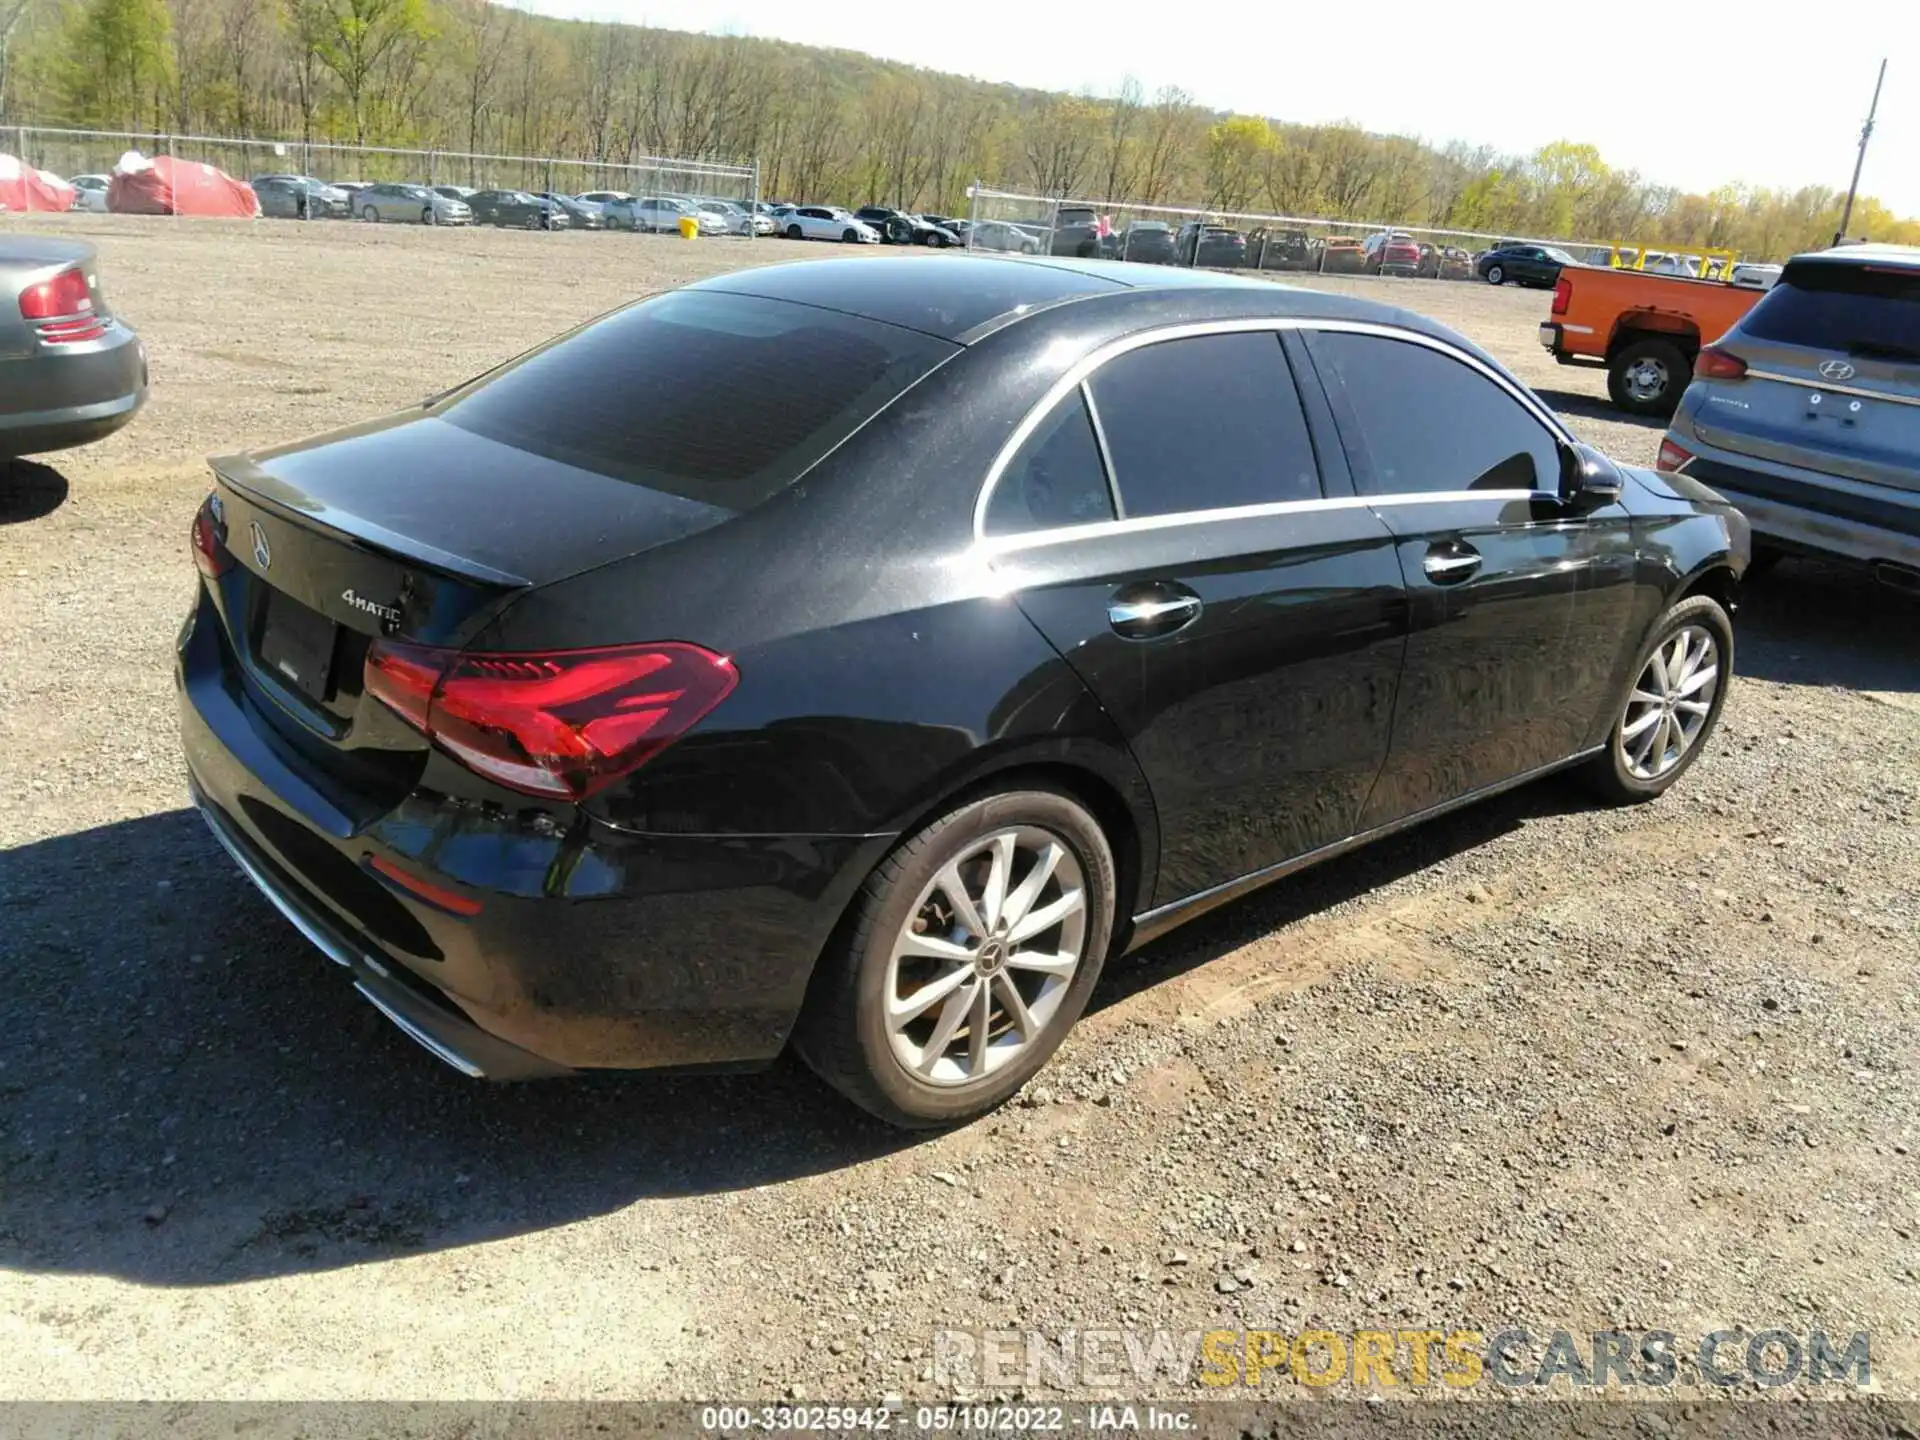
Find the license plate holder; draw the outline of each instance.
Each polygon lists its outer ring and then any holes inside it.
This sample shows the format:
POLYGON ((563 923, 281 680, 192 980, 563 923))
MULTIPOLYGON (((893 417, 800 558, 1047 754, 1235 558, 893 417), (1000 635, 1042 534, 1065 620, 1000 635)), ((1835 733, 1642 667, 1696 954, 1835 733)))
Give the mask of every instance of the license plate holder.
POLYGON ((337 628, 333 621, 287 597, 275 594, 268 598, 259 651, 262 668, 301 695, 318 704, 328 699, 337 628))

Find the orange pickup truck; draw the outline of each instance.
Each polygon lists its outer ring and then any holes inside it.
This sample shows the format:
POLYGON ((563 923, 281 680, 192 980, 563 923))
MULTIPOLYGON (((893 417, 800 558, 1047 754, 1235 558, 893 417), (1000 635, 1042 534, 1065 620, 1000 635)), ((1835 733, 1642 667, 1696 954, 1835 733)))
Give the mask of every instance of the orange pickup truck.
POLYGON ((1633 414, 1666 415, 1675 409, 1691 378, 1694 359, 1702 345, 1717 339, 1752 307, 1763 291, 1721 283, 1629 269, 1569 266, 1562 269, 1555 288, 1550 319, 1540 326, 1539 339, 1559 363, 1604 365, 1608 371, 1609 392, 1615 405, 1633 414))

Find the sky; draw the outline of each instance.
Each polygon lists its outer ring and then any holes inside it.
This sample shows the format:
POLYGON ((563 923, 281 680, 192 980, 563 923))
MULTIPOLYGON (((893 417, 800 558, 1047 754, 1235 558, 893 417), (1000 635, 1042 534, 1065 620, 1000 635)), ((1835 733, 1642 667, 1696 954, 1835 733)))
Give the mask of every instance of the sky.
POLYGON ((1629 0, 1501 4, 1392 0, 1231 0, 1220 6, 1125 0, 1077 5, 1043 0, 520 0, 526 9, 570 18, 621 21, 679 30, 756 36, 859 51, 919 66, 1038 88, 1111 94, 1130 75, 1149 90, 1177 84, 1208 107, 1307 123, 1351 119, 1369 130, 1530 151, 1559 138, 1596 144, 1609 164, 1697 193, 1731 181, 1777 187, 1848 182, 1880 57, 1890 64, 1860 189, 1904 216, 1920 216, 1920 0, 1845 0, 1832 6, 1782 0, 1736 0, 1730 5, 1629 0))

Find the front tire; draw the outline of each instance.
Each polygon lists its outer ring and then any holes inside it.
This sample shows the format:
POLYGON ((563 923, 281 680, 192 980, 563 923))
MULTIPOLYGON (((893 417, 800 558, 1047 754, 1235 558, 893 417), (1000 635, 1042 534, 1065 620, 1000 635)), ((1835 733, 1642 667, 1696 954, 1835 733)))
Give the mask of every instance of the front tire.
POLYGON ((369 205, 363 208, 361 214, 362 220, 367 223, 379 223, 380 217, 376 207, 369 205))
POLYGON ((787 228, 785 233, 787 239, 796 241, 803 239, 803 231, 801 227, 796 224, 790 224, 787 228))
POLYGON ((844 230, 841 238, 844 243, 860 243, 861 239, 860 233, 851 228, 844 230))
POLYGON ((1111 849, 1097 821, 1077 802, 1055 791, 1009 790, 961 805, 900 844, 869 878, 812 984, 793 1038, 797 1051, 823 1080, 869 1112, 904 1129, 957 1124, 990 1111, 1012 1096, 1045 1064, 1084 1009, 1111 940, 1117 885, 1111 849))
POLYGON ((1735 643, 1728 614, 1711 596, 1697 595, 1679 602, 1661 619, 1640 654, 1626 695, 1620 703, 1604 751, 1587 763, 1582 777, 1602 798, 1620 804, 1640 803, 1662 794, 1695 762, 1716 727, 1730 684, 1735 643))
POLYGON ((1631 414, 1653 416, 1670 415, 1677 407, 1691 378, 1691 363, 1678 346, 1665 339, 1643 339, 1623 347, 1610 361, 1608 373, 1608 386, 1611 399, 1617 407, 1631 414))

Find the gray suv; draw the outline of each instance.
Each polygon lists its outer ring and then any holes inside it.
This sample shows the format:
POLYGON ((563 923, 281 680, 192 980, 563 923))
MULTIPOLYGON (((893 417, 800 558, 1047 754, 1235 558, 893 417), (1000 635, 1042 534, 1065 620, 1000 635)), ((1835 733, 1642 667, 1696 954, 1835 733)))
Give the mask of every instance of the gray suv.
POLYGON ((1763 298, 1725 335, 1699 353, 1693 377, 1661 446, 1660 465, 1699 479, 1737 504, 1753 524, 1756 565, 1784 551, 1816 552, 1867 562, 1883 580, 1907 590, 1920 590, 1920 247, 1856 245, 1793 258, 1763 298))

